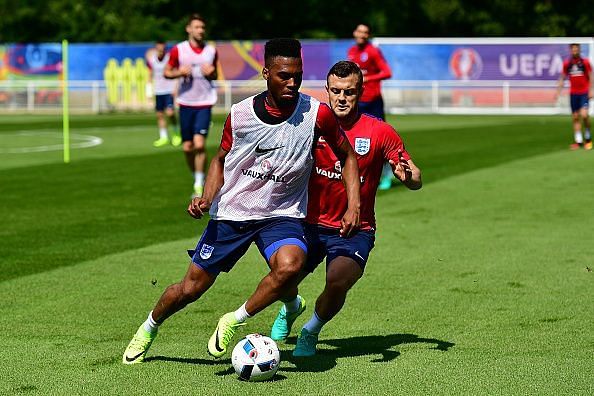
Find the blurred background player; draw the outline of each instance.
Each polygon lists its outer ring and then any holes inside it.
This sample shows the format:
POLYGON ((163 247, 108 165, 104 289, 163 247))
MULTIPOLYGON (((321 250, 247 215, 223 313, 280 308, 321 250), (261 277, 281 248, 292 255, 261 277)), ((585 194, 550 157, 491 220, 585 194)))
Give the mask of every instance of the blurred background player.
POLYGON ((205 176, 206 154, 205 144, 211 121, 212 106, 217 102, 217 93, 212 81, 217 78, 217 71, 216 66, 218 57, 215 47, 205 43, 206 22, 199 14, 191 14, 186 29, 189 39, 173 47, 169 55, 169 61, 165 68, 164 76, 171 79, 179 78, 177 101, 179 107, 181 135, 183 142, 183 150, 189 167, 194 175, 193 196, 202 197, 205 176))
MULTIPOLYGON (((370 42, 370 27, 366 24, 361 23, 357 26, 353 33, 355 40, 355 45, 348 50, 348 59, 355 63, 360 67, 363 74, 363 92, 359 102, 359 111, 364 114, 369 114, 385 122, 384 104, 381 92, 381 81, 387 79, 391 78, 391 70, 379 48, 373 46, 370 42)), ((390 188, 392 184, 392 173, 391 168, 387 162, 383 169, 379 189, 386 190, 390 188)))
MULTIPOLYGON (((422 188, 421 172, 411 159, 400 137, 390 125, 378 119, 358 112, 357 101, 362 95, 362 73, 355 63, 341 60, 331 68, 327 77, 327 89, 330 105, 348 139, 356 152, 361 181, 361 229, 347 238, 340 234, 340 220, 346 208, 346 193, 341 180, 337 176, 338 160, 324 142, 319 142, 315 151, 316 168, 310 179, 307 217, 308 257, 305 272, 300 274, 300 281, 326 257, 326 281, 324 290, 317 299, 313 315, 300 332, 293 356, 311 356, 315 354, 318 335, 324 325, 336 315, 344 305, 347 293, 362 275, 371 250, 374 246, 376 225, 374 212, 375 198, 384 162, 389 163, 395 177, 411 190, 422 188)), ((275 340, 286 339, 295 320, 305 309, 305 303, 295 287, 282 300, 286 302, 278 314, 271 331, 271 338, 275 340)))
POLYGON ((271 271, 262 279, 249 299, 235 311, 224 314, 208 342, 208 353, 217 358, 225 354, 235 332, 246 320, 274 302, 294 287, 306 260, 307 249, 302 221, 306 214, 309 179, 314 160, 312 154, 317 137, 323 138, 344 164, 341 176, 348 192, 348 208, 340 219, 342 233, 349 235, 359 224, 359 177, 355 153, 339 127, 331 109, 312 98, 299 92, 303 74, 300 42, 294 39, 272 39, 265 44, 265 65, 262 71, 268 90, 233 105, 225 123, 220 147, 210 166, 203 197, 193 199, 188 208, 189 215, 200 219, 209 208, 211 218, 191 257, 190 265, 183 280, 167 288, 124 352, 122 363, 132 364, 141 362, 157 334, 158 326, 170 316, 201 297, 214 283, 220 273, 230 271, 254 241, 267 263, 271 271))
POLYGON ((152 144, 156 147, 162 147, 170 143, 174 146, 181 146, 181 137, 177 131, 177 125, 174 106, 174 97, 177 81, 164 77, 164 70, 169 60, 169 56, 166 52, 166 45, 165 41, 160 40, 155 43, 154 51, 150 51, 147 57, 147 64, 152 76, 152 87, 155 98, 155 108, 157 117, 159 132, 159 138, 152 144), (168 130, 168 123, 167 118, 173 130, 170 141, 168 130))
POLYGON ((563 69, 560 76, 556 96, 557 100, 563 87, 565 78, 569 75, 570 89, 570 101, 572 116, 574 136, 574 143, 570 145, 571 150, 576 150, 582 147, 588 150, 592 150, 592 141, 590 127, 590 121, 588 112, 589 108, 589 101, 592 97, 592 68, 588 59, 581 57, 580 48, 580 44, 569 44, 571 56, 563 62, 563 69), (584 125, 584 134, 582 134, 582 120, 584 125))

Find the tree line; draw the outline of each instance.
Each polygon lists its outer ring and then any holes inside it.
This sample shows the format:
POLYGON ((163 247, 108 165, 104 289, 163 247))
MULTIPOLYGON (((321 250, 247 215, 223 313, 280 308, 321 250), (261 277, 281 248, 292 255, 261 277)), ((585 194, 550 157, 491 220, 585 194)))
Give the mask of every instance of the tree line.
POLYGON ((239 40, 266 39, 274 37, 294 37, 302 39, 318 39, 349 38, 355 25, 363 21, 370 25, 375 36, 388 37, 467 37, 592 36, 594 17, 594 5, 591 1, 515 0, 493 0, 482 2, 462 0, 302 0, 294 2, 261 0, 193 1, 157 0, 46 0, 0 0, 0 7, 3 11, 0 26, 0 42, 56 42, 65 38, 73 42, 127 42, 152 41, 156 39, 179 40, 186 38, 184 29, 188 15, 195 11, 206 17, 209 40, 239 40))

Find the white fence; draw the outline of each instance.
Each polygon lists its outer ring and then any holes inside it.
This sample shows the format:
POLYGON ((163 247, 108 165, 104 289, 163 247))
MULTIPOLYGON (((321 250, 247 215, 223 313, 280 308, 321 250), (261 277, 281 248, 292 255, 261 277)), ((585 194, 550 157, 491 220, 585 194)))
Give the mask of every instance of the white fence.
MULTIPOLYGON (((383 92, 386 112, 391 113, 489 114, 566 114, 569 108, 567 91, 565 88, 559 101, 555 100, 556 81, 404 81, 390 80, 383 83, 383 92)), ((0 113, 31 113, 42 112, 61 113, 62 81, 30 80, 32 81, 0 81, 0 113)), ((134 93, 128 103, 120 101, 114 105, 109 103, 105 83, 101 81, 69 81, 70 109, 73 113, 98 113, 114 111, 153 111, 153 99, 134 93)), ((225 81, 217 82, 219 98, 214 110, 222 112, 229 111, 231 104, 266 89, 263 79, 250 81, 225 81)), ((302 91, 326 102, 325 81, 303 81, 302 91)))

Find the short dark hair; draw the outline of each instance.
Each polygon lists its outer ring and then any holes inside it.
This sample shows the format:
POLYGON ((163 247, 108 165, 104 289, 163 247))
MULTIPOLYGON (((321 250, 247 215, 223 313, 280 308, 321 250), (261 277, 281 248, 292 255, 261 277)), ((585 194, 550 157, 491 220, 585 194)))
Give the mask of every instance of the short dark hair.
POLYGON ((199 14, 198 13, 194 13, 190 15, 188 19, 187 25, 189 25, 193 22, 191 21, 197 20, 203 22, 205 25, 206 23, 206 22, 204 18, 199 14))
POLYGON ((265 47, 264 57, 266 65, 268 65, 271 59, 278 56, 282 57, 297 58, 301 59, 301 46, 300 42, 296 39, 290 38, 276 38, 270 40, 266 42, 265 47))
POLYGON ((336 63, 332 66, 327 75, 327 82, 330 75, 334 75, 342 78, 347 77, 351 75, 357 75, 358 79, 357 87, 361 89, 363 82, 363 75, 361 70, 359 66, 355 63, 351 61, 344 61, 344 60, 336 63))
POLYGON ((159 44, 166 45, 166 41, 164 39, 160 38, 156 40, 155 43, 155 44, 159 44))
POLYGON ((580 47, 580 44, 578 43, 572 43, 568 45, 571 47, 575 46, 580 47))

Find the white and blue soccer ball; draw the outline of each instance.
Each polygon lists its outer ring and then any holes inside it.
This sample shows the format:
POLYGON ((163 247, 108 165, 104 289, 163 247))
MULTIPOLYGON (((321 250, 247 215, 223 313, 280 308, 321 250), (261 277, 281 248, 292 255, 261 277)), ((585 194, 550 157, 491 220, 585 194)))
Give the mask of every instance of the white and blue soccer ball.
POLYGON ((232 352, 232 364, 237 374, 241 380, 250 381, 263 381, 271 379, 278 370, 280 363, 280 353, 277 345, 271 338, 258 334, 249 334, 237 343, 232 352))

